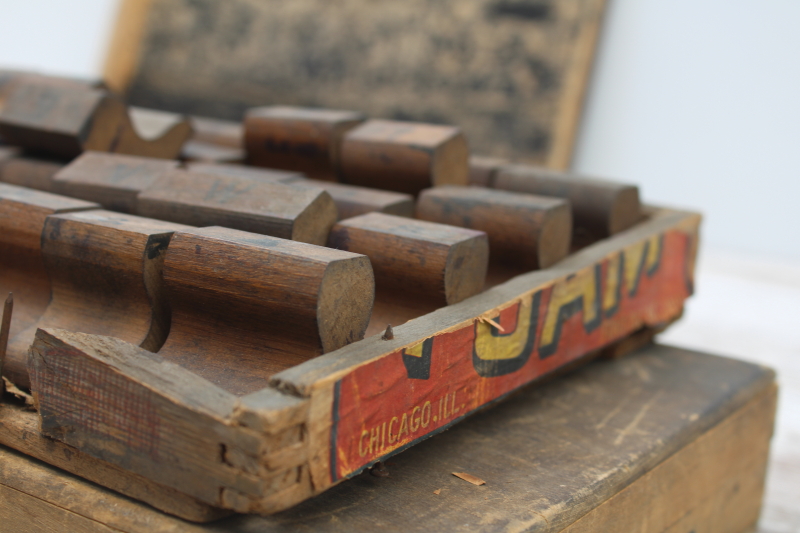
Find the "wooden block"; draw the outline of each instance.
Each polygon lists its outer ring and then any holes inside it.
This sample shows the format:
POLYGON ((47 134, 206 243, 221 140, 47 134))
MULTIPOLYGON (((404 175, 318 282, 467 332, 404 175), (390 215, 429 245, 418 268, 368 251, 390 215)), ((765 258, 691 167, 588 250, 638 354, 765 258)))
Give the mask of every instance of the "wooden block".
POLYGON ((470 156, 469 161, 469 184, 476 186, 488 188, 492 188, 494 184, 494 180, 499 169, 504 166, 508 165, 508 161, 503 159, 479 156, 470 156))
POLYGON ((33 340, 34 327, 44 312, 51 298, 51 287, 41 253, 41 241, 46 219, 49 215, 99 208, 96 204, 0 183, 0 272, 0 294, 7 296, 9 292, 13 292, 15 302, 10 331, 6 364, 4 368, 4 375, 14 382, 21 385, 28 381, 25 365, 28 349, 33 340))
MULTIPOLYGON (((204 526, 192 526, 52 468, 0 448, 0 485, 25 498, 0 500, 2 516, 32 523, 22 502, 47 502, 58 512, 52 521, 30 531, 50 531, 70 519, 83 519, 133 533, 157 531, 281 531, 288 529, 340 532, 368 529, 379 522, 386 531, 447 531, 457 524, 468 530, 506 528, 510 522, 525 531, 582 533, 613 531, 652 533, 697 531, 711 533, 751 531, 759 516, 777 397, 773 371, 753 364, 670 347, 650 346, 631 359, 598 362, 583 370, 520 393, 497 406, 390 459, 388 479, 364 474, 273 517, 235 516, 204 526), (466 471, 487 481, 479 488, 451 476, 454 471, 466 471)), ((133 364, 72 338, 60 344, 75 361, 83 353, 113 369, 133 364)))
POLYGON ((280 106, 250 108, 245 115, 244 128, 245 147, 249 164, 266 167, 300 171, 314 178, 332 181, 338 181, 341 144, 343 136, 351 129, 364 121, 366 117, 359 112, 280 106))
POLYGON ((97 202, 107 209, 132 214, 137 213, 138 208, 137 200, 139 193, 155 182, 160 175, 178 167, 178 161, 96 152, 86 152, 65 167, 53 177, 53 192, 97 202))
POLYGON ((63 160, 17 155, 0 161, 0 181, 10 184, 26 187, 47 192, 55 192, 53 181, 55 174, 61 170, 65 165, 63 160))
POLYGON ((87 150, 111 152, 171 159, 177 157, 183 144, 190 136, 191 128, 187 120, 180 122, 157 138, 150 138, 139 133, 132 122, 125 103, 103 90, 33 80, 15 83, 0 112, 0 136, 8 143, 66 158, 72 158, 87 150))
POLYGON ((413 217, 415 208, 413 196, 406 194, 318 180, 307 180, 312 184, 325 190, 331 195, 337 207, 340 220, 350 218, 370 212, 379 212, 406 217, 413 217))
POLYGON ((274 373, 363 338, 369 319, 374 297, 374 281, 369 259, 362 255, 224 228, 213 227, 178 233, 173 237, 164 267, 164 276, 173 309, 171 333, 159 353, 169 360, 192 370, 222 388, 239 396, 265 387, 274 373))
POLYGON ((314 244, 323 245, 337 217, 336 206, 328 193, 318 188, 301 185, 291 185, 230 175, 215 175, 182 170, 174 170, 164 174, 137 197, 138 213, 144 216, 199 226, 211 226, 215 225, 314 244))
POLYGON ((103 79, 87 79, 70 77, 46 75, 34 72, 26 71, 0 70, 0 111, 4 106, 5 100, 18 84, 27 82, 40 83, 44 83, 56 87, 62 87, 80 89, 106 89, 103 79))
MULTIPOLYGON (((186 166, 189 171, 224 176, 237 176, 261 181, 265 181, 281 183, 292 183, 304 180, 304 176, 300 173, 292 171, 279 170, 233 164, 223 164, 199 162, 190 162, 186 166)), ((313 184, 322 188, 321 184, 326 184, 330 182, 318 181, 314 181, 313 184)))
POLYGON ((367 335, 383 332, 388 324, 395 326, 439 308, 457 303, 483 291, 489 259, 489 243, 484 232, 379 213, 370 213, 342 221, 334 226, 328 241, 330 247, 366 255, 370 258, 375 276, 376 292, 375 308, 367 335))
POLYGON ((422 191, 417 204, 417 218, 479 230, 488 234, 492 259, 523 266, 528 269, 546 268, 566 257, 570 249, 572 220, 569 203, 560 199, 523 194, 517 194, 474 187, 441 187, 422 191))
POLYGON ((569 200, 573 211, 575 229, 587 233, 595 238, 604 238, 629 228, 642 220, 643 216, 639 199, 638 187, 630 185, 554 171, 539 167, 516 165, 503 167, 497 174, 493 184, 496 189, 564 198, 569 200))
POLYGON ((192 116, 191 121, 193 129, 192 140, 219 146, 237 149, 242 149, 244 145, 244 127, 242 123, 205 117, 192 116))
MULTIPOLYGON (((92 210, 48 216, 41 234, 41 253, 50 281, 52 295, 44 312, 35 324, 20 333, 20 338, 29 342, 23 353, 10 354, 16 369, 24 368, 26 354, 37 328, 53 327, 116 337, 152 351, 161 347, 169 330, 170 316, 161 274, 164 256, 173 232, 185 226, 100 210, 92 210)), ((19 379, 22 386, 30 386, 23 374, 19 379)))
POLYGON ((468 181, 468 149, 466 139, 458 128, 449 126, 381 120, 370 120, 348 132, 344 138, 341 157, 342 181, 349 184, 396 191, 415 195, 426 188, 444 185, 466 185, 468 181))

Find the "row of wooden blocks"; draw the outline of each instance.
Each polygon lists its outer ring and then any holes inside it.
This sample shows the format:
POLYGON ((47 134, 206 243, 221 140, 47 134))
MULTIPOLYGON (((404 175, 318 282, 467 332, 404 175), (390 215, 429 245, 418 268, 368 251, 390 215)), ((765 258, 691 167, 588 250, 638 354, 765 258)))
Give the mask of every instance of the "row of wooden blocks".
POLYGON ((262 388, 273 373, 443 306, 457 303, 484 290, 490 260, 519 272, 552 266, 569 253, 574 239, 596 239, 624 230, 642 219, 637 187, 548 172, 536 168, 468 158, 466 143, 456 127, 368 120, 356 113, 279 107, 252 109, 241 124, 194 118, 194 133, 188 121, 151 110, 131 110, 97 84, 31 75, 3 77, 0 72, 0 137, 15 146, 0 147, 0 292, 14 292, 17 305, 12 323, 7 376, 27 387, 26 355, 37 327, 59 328, 116 337, 169 357, 238 395, 262 388), (172 160, 191 143, 198 154, 206 148, 244 150, 246 161, 274 169, 216 163, 172 160), (151 141, 132 123, 150 124, 151 141))

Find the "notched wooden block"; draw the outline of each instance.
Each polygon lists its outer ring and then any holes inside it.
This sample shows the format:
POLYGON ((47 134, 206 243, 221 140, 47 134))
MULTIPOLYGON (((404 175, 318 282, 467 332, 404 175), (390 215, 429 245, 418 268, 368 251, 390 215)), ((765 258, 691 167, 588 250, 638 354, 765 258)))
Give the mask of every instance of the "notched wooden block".
POLYGON ((176 233, 171 242, 164 268, 164 276, 173 312, 171 332, 159 354, 197 373, 226 390, 241 395, 264 388, 274 373, 361 339, 367 327, 374 298, 374 279, 369 259, 362 255, 224 228, 214 227, 176 233))
POLYGON ((336 181, 339 173, 340 151, 342 139, 346 132, 364 121, 366 117, 361 113, 349 111, 281 106, 250 108, 246 114, 244 123, 247 160, 251 165, 300 171, 314 178, 332 181, 336 181))
POLYGON ((7 96, 0 111, 0 135, 6 142, 32 150, 45 152, 67 158, 74 157, 85 151, 90 150, 157 157, 170 159, 177 157, 183 144, 191 135, 191 127, 188 120, 183 120, 166 129, 159 129, 154 137, 150 131, 138 132, 133 122, 126 106, 122 101, 104 90, 71 84, 55 83, 35 79, 15 83, 7 96))
POLYGON ((421 193, 417 205, 417 218, 469 228, 487 232, 492 259, 514 264, 527 269, 547 268, 567 256, 570 250, 572 221, 570 207, 566 200, 473 187, 442 187, 425 190, 421 193))
POLYGON ((314 244, 324 244, 337 216, 336 206, 328 193, 319 188, 302 185, 291 185, 230 175, 217 175, 181 170, 175 170, 164 174, 138 196, 138 212, 145 216, 199 226, 220 226, 314 244))
POLYGON ((466 139, 459 128, 450 126, 382 120, 370 120, 346 133, 342 146, 341 162, 342 176, 341 181, 350 184, 395 191, 416 195, 423 189, 443 185, 466 185, 468 181, 468 149, 466 139))
POLYGON ((165 253, 173 233, 187 226, 101 210, 93 210, 49 216, 45 222, 41 238, 43 258, 52 287, 52 296, 48 306, 34 328, 60 328, 75 331, 115 337, 152 351, 161 347, 169 330, 170 313, 163 287, 162 267, 165 253))
POLYGON ((25 366, 28 349, 32 342, 36 324, 44 312, 51 298, 51 288, 41 251, 42 234, 48 215, 100 208, 97 204, 0 183, 0 263, 0 295, 7 296, 10 291, 14 294, 14 305, 4 375, 19 386, 26 386, 28 382, 25 366))
POLYGON ((97 202, 107 209, 127 213, 134 214, 138 212, 137 199, 139 193, 154 183, 160 175, 178 167, 178 161, 89 151, 83 154, 53 176, 53 190, 58 193, 97 202))
POLYGON ((644 219, 637 186, 560 172, 540 167, 516 165, 500 168, 495 178, 493 187, 502 190, 557 197, 568 199, 572 207, 575 230, 582 232, 595 239, 608 237, 631 227, 644 219))

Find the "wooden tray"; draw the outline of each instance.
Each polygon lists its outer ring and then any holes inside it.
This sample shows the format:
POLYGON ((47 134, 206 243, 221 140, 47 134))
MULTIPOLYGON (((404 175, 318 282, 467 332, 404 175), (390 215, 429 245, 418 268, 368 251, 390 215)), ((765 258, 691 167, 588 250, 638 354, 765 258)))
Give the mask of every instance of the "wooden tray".
POLYGON ((523 274, 470 299, 425 315, 396 328, 390 341, 376 335, 276 374, 267 388, 239 398, 150 352, 111 340, 101 348, 83 342, 81 335, 59 335, 65 343, 43 331, 32 355, 42 357, 42 342, 59 351, 59 366, 50 377, 69 397, 39 395, 43 434, 59 438, 58 453, 48 453, 41 437, 21 438, 12 431, 0 431, 0 442, 69 470, 62 456, 77 452, 84 463, 71 471, 191 520, 206 520, 220 515, 211 508, 267 514, 286 509, 435 434, 523 386, 640 333, 646 336, 680 317, 685 299, 691 294, 700 215, 661 208, 647 208, 647 219, 633 228, 582 249, 551 268, 523 274))

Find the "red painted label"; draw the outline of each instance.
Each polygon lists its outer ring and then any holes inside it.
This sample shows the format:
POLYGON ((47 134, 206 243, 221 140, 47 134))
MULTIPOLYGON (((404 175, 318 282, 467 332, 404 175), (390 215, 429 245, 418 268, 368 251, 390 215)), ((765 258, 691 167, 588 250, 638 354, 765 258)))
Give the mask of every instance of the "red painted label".
POLYGON ((677 316, 691 290, 692 236, 678 231, 669 231, 633 245, 573 275, 532 291, 510 303, 489 319, 501 328, 479 318, 460 329, 428 338, 416 345, 385 356, 358 368, 341 379, 335 386, 331 440, 331 482, 354 474, 367 465, 442 428, 482 406, 588 353, 629 335, 644 325, 665 322, 677 316))

